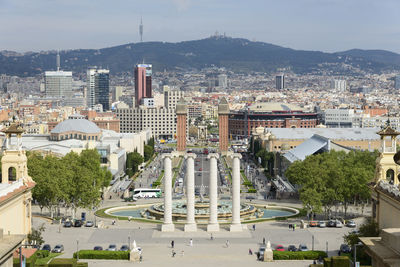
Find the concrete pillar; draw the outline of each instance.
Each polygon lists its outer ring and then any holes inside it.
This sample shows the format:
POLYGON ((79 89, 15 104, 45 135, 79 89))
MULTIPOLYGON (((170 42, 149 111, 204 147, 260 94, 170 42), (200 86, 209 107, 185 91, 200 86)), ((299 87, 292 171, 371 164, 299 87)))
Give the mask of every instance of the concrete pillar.
POLYGON ((197 231, 197 227, 195 219, 195 209, 194 205, 195 203, 194 184, 195 186, 194 177, 194 159, 196 158, 196 154, 192 153, 187 153, 185 156, 187 169, 186 172, 186 180, 187 190, 186 188, 187 202, 186 206, 187 208, 187 220, 184 229, 185 232, 193 232, 197 231))
POLYGON ((242 158, 240 154, 239 153, 236 153, 232 154, 233 161, 232 172, 232 223, 230 227, 230 231, 242 231, 242 228, 240 218, 240 159, 242 158))
POLYGON ((164 159, 164 222, 162 226, 161 227, 161 231, 164 232, 173 232, 175 229, 174 225, 172 221, 172 155, 170 154, 165 154, 161 157, 164 159))
POLYGON ((209 222, 207 228, 207 232, 214 231, 219 231, 218 214, 218 177, 218 173, 217 164, 218 154, 216 153, 211 153, 213 154, 209 154, 208 158, 210 159, 210 172, 209 191, 210 213, 209 222))

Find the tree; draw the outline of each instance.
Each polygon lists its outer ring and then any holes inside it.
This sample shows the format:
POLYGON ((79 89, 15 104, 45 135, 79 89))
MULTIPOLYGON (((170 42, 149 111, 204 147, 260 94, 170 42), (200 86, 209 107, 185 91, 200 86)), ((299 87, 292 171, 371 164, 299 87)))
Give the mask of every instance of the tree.
POLYGON ((30 233, 28 233, 27 237, 29 245, 30 244, 34 244, 40 247, 44 242, 42 235, 42 232, 44 232, 45 228, 43 223, 39 228, 32 228, 30 233))
POLYGON ((153 147, 149 145, 145 145, 144 148, 144 160, 146 163, 149 159, 150 160, 154 153, 154 149, 153 147))
POLYGON ((127 154, 126 167, 126 172, 129 176, 133 176, 138 170, 139 167, 141 163, 143 163, 144 158, 137 152, 131 152, 127 154))

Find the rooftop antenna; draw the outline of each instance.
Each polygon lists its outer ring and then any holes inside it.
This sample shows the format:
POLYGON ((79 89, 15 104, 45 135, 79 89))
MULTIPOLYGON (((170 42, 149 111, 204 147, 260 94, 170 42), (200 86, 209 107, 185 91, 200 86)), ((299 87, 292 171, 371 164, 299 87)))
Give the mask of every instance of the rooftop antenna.
POLYGON ((141 18, 141 23, 139 27, 140 41, 141 42, 143 42, 143 29, 142 16, 141 18))
POLYGON ((60 58, 59 49, 57 52, 56 61, 57 71, 60 71, 60 58))

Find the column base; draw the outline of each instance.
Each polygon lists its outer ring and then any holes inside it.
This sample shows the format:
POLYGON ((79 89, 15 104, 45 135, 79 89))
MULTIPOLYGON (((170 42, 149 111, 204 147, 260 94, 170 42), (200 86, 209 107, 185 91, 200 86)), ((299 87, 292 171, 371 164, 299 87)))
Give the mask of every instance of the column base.
POLYGON ((197 225, 194 223, 190 224, 185 224, 184 229, 185 232, 196 232, 197 230, 197 225))
POLYGON ((207 232, 219 232, 220 230, 219 224, 208 224, 207 227, 207 232))
POLYGON ((242 232, 243 230, 243 228, 241 224, 231 224, 230 227, 230 232, 242 232))
POLYGON ((162 224, 161 227, 161 231, 164 232, 174 232, 175 229, 174 224, 170 223, 172 224, 162 224))

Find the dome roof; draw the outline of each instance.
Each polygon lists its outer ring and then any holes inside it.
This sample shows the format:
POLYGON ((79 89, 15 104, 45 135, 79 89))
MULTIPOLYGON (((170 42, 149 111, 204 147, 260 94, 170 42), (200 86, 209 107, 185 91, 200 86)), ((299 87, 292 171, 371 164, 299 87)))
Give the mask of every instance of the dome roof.
POLYGON ((88 120, 84 119, 68 119, 58 124, 57 125, 51 132, 51 133, 55 133, 57 134, 67 132, 79 132, 87 134, 96 134, 101 132, 100 128, 94 123, 88 120))

